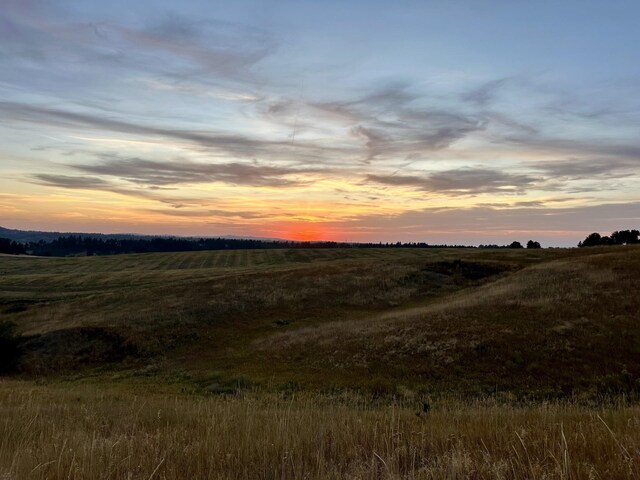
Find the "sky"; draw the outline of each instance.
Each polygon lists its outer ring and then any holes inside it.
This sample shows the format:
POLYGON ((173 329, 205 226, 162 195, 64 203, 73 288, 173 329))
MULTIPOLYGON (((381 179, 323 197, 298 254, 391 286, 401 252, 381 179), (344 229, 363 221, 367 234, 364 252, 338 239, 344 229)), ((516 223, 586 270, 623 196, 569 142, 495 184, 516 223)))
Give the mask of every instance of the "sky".
POLYGON ((545 246, 573 246, 589 233, 640 227, 640 3, 633 1, 544 0, 356 1, 80 1, 0 0, 0 226, 22 229, 201 236, 226 235, 313 240, 479 244, 537 240, 545 246))

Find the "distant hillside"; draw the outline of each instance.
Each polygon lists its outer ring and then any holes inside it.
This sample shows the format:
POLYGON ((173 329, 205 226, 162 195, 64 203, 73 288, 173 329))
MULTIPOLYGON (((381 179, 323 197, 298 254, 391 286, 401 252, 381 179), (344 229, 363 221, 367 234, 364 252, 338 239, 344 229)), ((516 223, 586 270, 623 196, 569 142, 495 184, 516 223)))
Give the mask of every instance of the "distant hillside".
MULTIPOLYGON (((0 227, 0 238, 6 246, 0 245, 0 253, 27 254, 39 256, 86 256, 137 253, 181 252, 211 250, 304 248, 436 248, 445 247, 468 248, 463 246, 431 245, 424 242, 366 243, 357 243, 326 241, 300 241, 253 237, 230 236, 208 237, 151 236, 147 235, 123 234, 33 232, 7 229, 0 227), (11 242, 18 243, 13 246, 11 242)), ((522 248, 519 242, 513 242, 509 248, 515 245, 522 248)))
POLYGON ((50 241, 55 240, 62 236, 74 236, 109 239, 122 239, 145 238, 150 238, 150 236, 133 234, 107 234, 97 233, 75 232, 57 232, 35 231, 12 229, 5 228, 0 226, 0 238, 4 238, 25 243, 27 242, 50 241))
MULTIPOLYGON (((156 237, 179 238, 191 239, 200 237, 181 237, 173 235, 149 235, 130 233, 109 234, 99 233, 77 232, 56 232, 38 231, 11 229, 0 226, 0 238, 4 238, 25 243, 42 241, 52 241, 57 239, 62 236, 70 236, 108 239, 148 239, 156 237)), ((283 239, 229 235, 222 235, 215 238, 256 240, 267 241, 280 241, 283 239)), ((204 238, 214 238, 205 236, 204 238)))

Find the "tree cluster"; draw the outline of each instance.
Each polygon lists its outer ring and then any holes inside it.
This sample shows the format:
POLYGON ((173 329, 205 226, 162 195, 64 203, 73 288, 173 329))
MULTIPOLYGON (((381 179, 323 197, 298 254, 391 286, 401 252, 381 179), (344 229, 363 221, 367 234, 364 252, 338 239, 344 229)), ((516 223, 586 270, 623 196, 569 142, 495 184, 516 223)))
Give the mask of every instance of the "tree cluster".
POLYGON ((602 236, 596 232, 590 234, 582 241, 578 243, 578 247, 585 247, 609 245, 619 245, 636 244, 640 243, 640 231, 633 229, 635 230, 625 230, 615 231, 608 236, 602 236))
POLYGON ((25 254, 26 252, 25 246, 21 243, 8 239, 4 238, 0 238, 0 253, 7 254, 25 254))
MULTIPOLYGON (((479 248, 504 248, 519 249, 524 248, 522 244, 518 241, 514 241, 508 245, 502 245, 502 246, 494 244, 486 244, 488 245, 483 244, 479 245, 479 248)), ((537 241, 529 240, 526 245, 526 248, 530 249, 541 248, 541 244, 537 241)))

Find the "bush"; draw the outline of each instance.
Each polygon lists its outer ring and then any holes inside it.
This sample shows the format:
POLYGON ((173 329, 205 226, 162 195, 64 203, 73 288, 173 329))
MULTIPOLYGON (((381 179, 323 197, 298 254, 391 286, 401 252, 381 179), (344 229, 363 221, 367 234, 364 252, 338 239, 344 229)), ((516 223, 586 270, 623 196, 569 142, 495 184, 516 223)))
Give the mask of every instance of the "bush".
POLYGON ((19 343, 20 343, 19 337, 16 333, 16 326, 14 322, 4 320, 6 321, 0 321, 0 374, 10 373, 16 369, 21 351, 19 343))

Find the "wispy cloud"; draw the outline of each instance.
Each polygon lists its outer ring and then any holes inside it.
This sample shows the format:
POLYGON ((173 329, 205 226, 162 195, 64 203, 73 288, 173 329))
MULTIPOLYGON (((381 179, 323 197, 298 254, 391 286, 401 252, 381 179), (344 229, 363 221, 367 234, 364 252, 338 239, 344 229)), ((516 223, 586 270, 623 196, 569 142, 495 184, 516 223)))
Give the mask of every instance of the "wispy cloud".
POLYGON ((320 153, 321 147, 309 142, 305 143, 299 142, 294 145, 289 139, 277 140, 268 140, 253 138, 238 134, 231 134, 203 131, 193 131, 169 128, 151 125, 139 124, 105 115, 99 115, 95 113, 75 112, 42 106, 31 105, 12 102, 0 102, 0 113, 6 116, 12 123, 23 122, 58 128, 75 129, 92 129, 115 132, 130 135, 170 139, 197 145, 223 153, 227 153, 246 158, 252 158, 256 156, 270 157, 276 155, 306 155, 315 156, 320 153))
MULTIPOLYGON (((628 157, 623 153, 622 158, 572 158, 564 160, 541 162, 534 164, 535 167, 556 178, 568 178, 576 180, 583 179, 592 179, 600 177, 611 178, 622 177, 636 175, 640 172, 640 155, 635 158, 632 156, 628 157)), ((611 153, 615 154, 619 151, 615 149, 611 153)))
POLYGON ((155 161, 139 158, 116 158, 105 159, 101 163, 93 164, 75 165, 71 168, 84 172, 114 177, 138 184, 160 186, 187 184, 195 184, 219 182, 235 185, 246 185, 258 187, 276 187, 299 186, 308 183, 301 180, 296 180, 294 176, 307 173, 316 173, 325 169, 309 168, 303 169, 264 165, 253 163, 244 164, 235 162, 229 163, 197 163, 186 160, 160 161, 155 161))
POLYGON ((130 197, 156 201, 165 204, 169 205, 174 208, 181 208, 187 205, 201 205, 208 202, 204 198, 189 198, 166 195, 155 189, 151 188, 145 189, 128 187, 96 177, 78 176, 51 174, 32 174, 29 179, 30 182, 40 185, 65 189, 109 192, 130 197))
POLYGON ((367 181, 392 186, 398 186, 416 188, 425 192, 440 193, 451 195, 471 195, 483 193, 521 193, 538 185, 543 179, 527 175, 509 174, 493 170, 477 169, 463 169, 443 171, 424 176, 410 175, 370 175, 366 177, 367 181))

